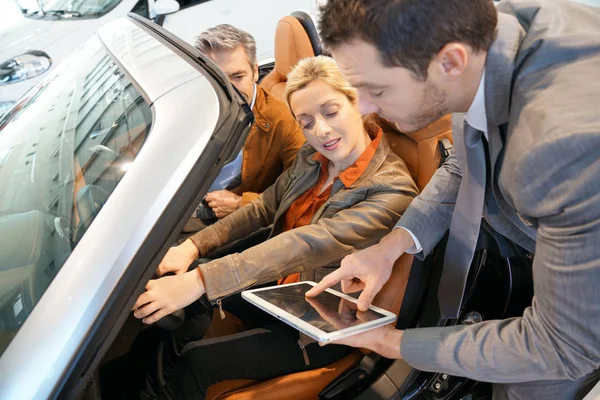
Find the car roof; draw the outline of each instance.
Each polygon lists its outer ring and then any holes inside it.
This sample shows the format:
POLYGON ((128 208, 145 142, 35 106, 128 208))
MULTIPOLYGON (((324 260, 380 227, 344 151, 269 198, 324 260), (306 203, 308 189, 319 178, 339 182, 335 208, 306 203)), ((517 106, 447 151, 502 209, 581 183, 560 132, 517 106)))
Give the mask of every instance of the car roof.
POLYGON ((145 96, 149 103, 153 103, 160 97, 174 89, 202 75, 200 71, 171 49, 144 30, 133 20, 125 17, 114 20, 99 28, 98 36, 113 58, 120 66, 132 81, 136 83, 145 96))

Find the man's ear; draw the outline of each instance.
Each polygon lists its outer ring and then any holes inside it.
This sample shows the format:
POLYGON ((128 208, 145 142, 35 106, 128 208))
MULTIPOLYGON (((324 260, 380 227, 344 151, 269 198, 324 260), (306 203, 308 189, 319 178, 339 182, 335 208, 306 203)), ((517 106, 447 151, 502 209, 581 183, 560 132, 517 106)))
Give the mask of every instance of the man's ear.
POLYGON ((469 49, 463 43, 457 42, 452 42, 447 44, 438 52, 433 61, 432 65, 436 70, 435 72, 446 79, 455 79, 461 76, 467 68, 470 54, 469 49))
POLYGON ((259 78, 259 72, 258 65, 257 62, 254 66, 253 73, 253 79, 254 83, 257 83, 259 78))

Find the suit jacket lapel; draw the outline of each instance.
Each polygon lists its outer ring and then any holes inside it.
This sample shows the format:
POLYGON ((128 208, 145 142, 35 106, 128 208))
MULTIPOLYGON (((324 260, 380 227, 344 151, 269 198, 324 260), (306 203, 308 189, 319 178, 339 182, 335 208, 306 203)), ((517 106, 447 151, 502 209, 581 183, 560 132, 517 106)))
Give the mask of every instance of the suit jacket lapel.
POLYGON ((503 141, 500 135, 499 127, 508 122, 509 118, 511 88, 516 56, 521 42, 525 35, 525 32, 515 17, 500 13, 498 13, 498 26, 502 26, 501 30, 497 30, 497 37, 488 52, 486 63, 485 92, 485 102, 488 127, 488 134, 491 172, 491 176, 495 177, 496 163, 503 146, 503 141))
POLYGON ((532 247, 531 239, 536 240, 536 231, 534 227, 526 225, 514 208, 507 203, 499 185, 499 177, 506 134, 507 125, 509 120, 512 82, 516 59, 520 44, 526 33, 515 17, 500 13, 498 13, 498 25, 503 27, 497 31, 497 38, 488 52, 486 63, 485 80, 485 102, 488 127, 488 146, 490 166, 490 178, 489 186, 492 191, 493 200, 504 216, 508 221, 501 218, 496 220, 497 229, 501 230, 514 241, 527 248, 532 247), (530 238, 526 239, 523 234, 530 238))

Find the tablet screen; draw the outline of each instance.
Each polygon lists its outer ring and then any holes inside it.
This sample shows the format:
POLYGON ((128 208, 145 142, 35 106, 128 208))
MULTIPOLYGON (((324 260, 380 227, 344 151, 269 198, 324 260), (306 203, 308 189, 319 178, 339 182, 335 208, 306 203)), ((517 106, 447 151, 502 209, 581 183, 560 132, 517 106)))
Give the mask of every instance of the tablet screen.
POLYGON ((305 283, 294 285, 277 287, 253 292, 254 295, 278 307, 317 328, 327 333, 333 332, 386 317, 384 315, 370 309, 357 315, 356 303, 344 299, 325 291, 315 297, 307 299, 304 294, 314 286, 305 283))

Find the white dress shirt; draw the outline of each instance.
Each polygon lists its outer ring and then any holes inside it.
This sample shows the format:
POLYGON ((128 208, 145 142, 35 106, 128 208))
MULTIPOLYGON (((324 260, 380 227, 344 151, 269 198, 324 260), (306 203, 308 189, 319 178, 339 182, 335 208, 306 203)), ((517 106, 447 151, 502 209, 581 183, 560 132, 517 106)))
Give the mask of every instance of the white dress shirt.
MULTIPOLYGON (((474 99, 465 116, 467 123, 476 129, 482 131, 486 141, 488 140, 487 124, 487 120, 485 104, 485 70, 484 70, 474 99)), ((394 229, 404 229, 409 233, 415 244, 415 245, 405 251, 410 254, 416 254, 422 251, 422 246, 420 242, 411 231, 403 227, 397 227, 394 229)))

